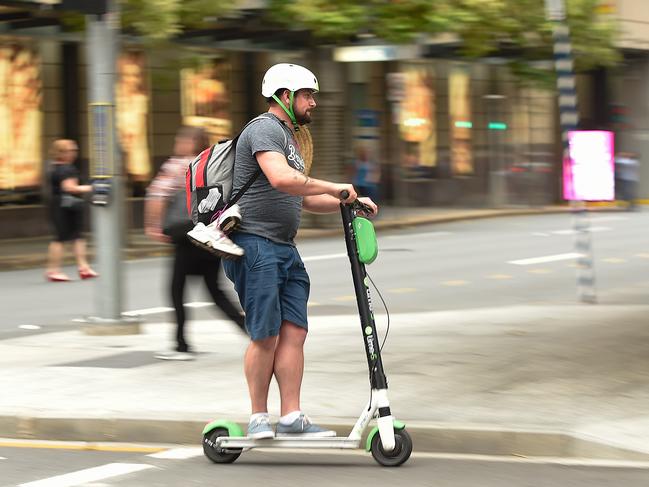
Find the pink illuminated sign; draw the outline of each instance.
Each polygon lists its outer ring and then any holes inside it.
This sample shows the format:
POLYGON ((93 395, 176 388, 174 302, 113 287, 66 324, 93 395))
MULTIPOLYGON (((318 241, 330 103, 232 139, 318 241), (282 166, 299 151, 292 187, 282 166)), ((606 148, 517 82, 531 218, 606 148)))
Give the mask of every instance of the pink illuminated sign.
POLYGON ((615 199, 614 178, 614 133, 606 131, 570 131, 568 140, 569 144, 568 157, 564 160, 563 169, 563 194, 565 200, 594 201, 611 201, 615 199))

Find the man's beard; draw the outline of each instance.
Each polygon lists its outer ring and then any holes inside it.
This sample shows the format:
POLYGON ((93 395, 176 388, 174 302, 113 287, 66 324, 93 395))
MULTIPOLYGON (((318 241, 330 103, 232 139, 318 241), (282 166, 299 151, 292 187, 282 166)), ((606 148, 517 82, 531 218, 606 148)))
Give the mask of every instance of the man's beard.
POLYGON ((296 120, 299 126, 300 125, 306 125, 310 123, 311 123, 312 119, 310 114, 306 110, 305 112, 301 114, 295 113, 296 120))

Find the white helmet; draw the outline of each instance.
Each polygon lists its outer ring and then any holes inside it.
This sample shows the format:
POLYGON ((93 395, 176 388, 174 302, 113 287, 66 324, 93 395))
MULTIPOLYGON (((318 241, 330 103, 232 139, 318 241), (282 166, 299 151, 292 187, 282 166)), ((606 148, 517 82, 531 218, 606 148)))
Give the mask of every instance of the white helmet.
POLYGON ((313 73, 304 67, 295 64, 281 63, 270 67, 264 76, 262 83, 262 95, 266 98, 270 98, 279 89, 287 89, 294 92, 300 89, 310 89, 315 92, 319 91, 319 85, 317 79, 313 73))

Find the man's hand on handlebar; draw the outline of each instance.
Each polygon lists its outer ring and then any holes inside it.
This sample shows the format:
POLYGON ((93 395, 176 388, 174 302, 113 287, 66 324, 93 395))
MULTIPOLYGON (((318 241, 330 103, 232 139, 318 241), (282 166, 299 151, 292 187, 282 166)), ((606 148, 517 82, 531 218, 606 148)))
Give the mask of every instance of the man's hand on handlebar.
POLYGON ((357 199, 357 203, 358 202, 363 205, 359 210, 359 214, 363 216, 372 217, 376 216, 378 213, 378 206, 368 197, 362 197, 357 199))
POLYGON ((333 195, 339 198, 343 204, 352 204, 357 198, 357 194, 352 184, 336 184, 336 187, 334 191, 333 195))
POLYGON ((341 203, 351 205, 355 212, 364 216, 371 217, 376 216, 378 212, 378 207, 370 198, 366 197, 356 198, 357 197, 352 198, 350 193, 347 189, 343 189, 340 193, 339 198, 341 199, 341 203))

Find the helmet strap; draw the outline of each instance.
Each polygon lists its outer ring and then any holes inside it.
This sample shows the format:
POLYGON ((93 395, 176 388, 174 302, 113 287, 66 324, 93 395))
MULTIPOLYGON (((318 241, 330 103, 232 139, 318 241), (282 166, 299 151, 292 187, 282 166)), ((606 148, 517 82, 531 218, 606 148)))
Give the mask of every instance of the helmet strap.
POLYGON ((295 132, 299 131, 299 126, 296 119, 293 108, 294 94, 296 92, 290 91, 290 100, 289 98, 290 105, 288 109, 277 95, 273 94, 272 97, 280 106, 286 113, 289 117, 293 124, 295 132))

